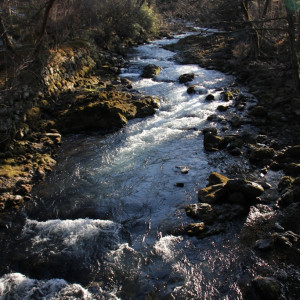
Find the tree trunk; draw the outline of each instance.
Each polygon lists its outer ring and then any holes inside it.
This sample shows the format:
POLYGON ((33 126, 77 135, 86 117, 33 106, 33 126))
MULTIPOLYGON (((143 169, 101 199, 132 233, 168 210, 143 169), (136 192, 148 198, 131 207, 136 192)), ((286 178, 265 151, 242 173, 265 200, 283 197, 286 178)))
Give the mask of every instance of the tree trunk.
POLYGON ((42 26, 40 35, 39 36, 36 49, 39 49, 42 43, 42 41, 45 35, 48 21, 51 10, 53 6, 56 1, 57 0, 49 0, 46 6, 46 9, 44 14, 42 26))
POLYGON ((287 11, 288 31, 290 43, 290 51, 291 61, 293 72, 296 90, 300 90, 299 65, 299 63, 297 55, 295 37, 295 29, 294 16, 292 11, 290 11, 287 7, 286 11, 287 11))
POLYGON ((260 55, 260 37, 258 32, 254 27, 253 23, 251 22, 252 20, 251 16, 249 12, 248 6, 249 0, 243 0, 241 3, 241 7, 246 19, 249 23, 249 27, 253 53, 255 58, 259 57, 260 55))
POLYGON ((15 52, 15 48, 7 32, 6 26, 5 25, 2 17, 0 14, 0 37, 2 38, 3 42, 3 43, 7 49, 13 52, 15 52))

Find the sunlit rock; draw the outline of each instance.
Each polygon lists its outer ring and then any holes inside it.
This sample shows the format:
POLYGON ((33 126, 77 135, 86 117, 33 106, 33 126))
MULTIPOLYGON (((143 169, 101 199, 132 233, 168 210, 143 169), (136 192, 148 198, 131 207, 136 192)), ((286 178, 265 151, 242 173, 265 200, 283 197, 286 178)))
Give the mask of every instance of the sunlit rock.
POLYGON ((229 178, 217 172, 213 172, 209 175, 208 179, 208 183, 209 181, 208 185, 225 184, 228 182, 229 178))

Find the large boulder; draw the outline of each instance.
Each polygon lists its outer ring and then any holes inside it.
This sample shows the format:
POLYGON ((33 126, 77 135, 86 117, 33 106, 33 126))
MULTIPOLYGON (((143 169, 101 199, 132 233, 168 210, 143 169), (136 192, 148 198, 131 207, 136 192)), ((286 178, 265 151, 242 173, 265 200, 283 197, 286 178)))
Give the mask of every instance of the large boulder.
POLYGON ((75 95, 70 106, 63 107, 57 114, 57 125, 61 132, 92 131, 109 132, 123 127, 127 122, 127 120, 149 116, 154 114, 157 107, 158 109, 158 101, 154 98, 140 95, 136 97, 129 93, 113 91, 107 92, 103 92, 89 94, 75 95))
POLYGON ((153 78, 158 75, 161 70, 161 68, 160 67, 153 64, 152 64, 145 66, 141 75, 144 78, 153 78))

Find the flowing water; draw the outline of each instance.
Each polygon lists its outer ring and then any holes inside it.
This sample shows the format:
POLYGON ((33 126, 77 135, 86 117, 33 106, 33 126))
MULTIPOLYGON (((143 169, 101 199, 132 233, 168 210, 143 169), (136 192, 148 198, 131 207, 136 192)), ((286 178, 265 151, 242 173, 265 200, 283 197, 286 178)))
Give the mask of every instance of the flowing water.
MULTIPOLYGON (((36 206, 27 209, 23 227, 6 249, 7 271, 0 280, 0 299, 242 299, 239 285, 246 274, 250 276, 254 271, 243 266, 244 255, 236 240, 237 229, 233 223, 230 232, 201 240, 174 233, 192 220, 185 216, 184 206, 197 202, 197 190, 206 185, 206 179, 210 172, 226 168, 226 164, 217 154, 210 154, 210 160, 203 148, 202 128, 208 125, 207 116, 215 112, 220 101, 206 102, 206 93, 213 93, 218 100, 222 89, 234 83, 234 78, 216 71, 203 69, 196 65, 179 65, 174 60, 175 53, 161 48, 167 44, 173 43, 183 36, 178 35, 172 39, 159 40, 133 49, 129 57, 128 67, 124 69, 122 75, 134 81, 134 88, 145 94, 156 95, 161 101, 161 106, 154 116, 130 121, 126 127, 118 132, 104 136, 96 135, 77 135, 66 138, 63 143, 56 168, 36 189, 36 206), (204 95, 187 95, 186 86, 177 82, 181 74, 195 72, 194 84, 200 85, 204 95), (163 69, 155 79, 143 79, 139 76, 146 64, 156 64, 163 69), (181 172, 182 165, 190 169, 186 175, 181 172), (175 183, 183 183, 184 187, 178 187, 175 183)), ((246 168, 239 159, 232 158, 230 163, 246 168)), ((262 262, 260 268, 268 268, 262 262)))

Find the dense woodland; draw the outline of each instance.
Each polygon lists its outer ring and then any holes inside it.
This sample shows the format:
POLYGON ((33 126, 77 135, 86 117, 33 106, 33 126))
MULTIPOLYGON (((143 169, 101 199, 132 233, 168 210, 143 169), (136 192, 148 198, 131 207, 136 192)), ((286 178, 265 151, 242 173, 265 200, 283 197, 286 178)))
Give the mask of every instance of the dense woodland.
POLYGON ((14 71, 11 75, 15 76, 18 69, 36 53, 46 48, 54 48, 70 39, 86 38, 91 35, 101 47, 113 50, 117 45, 143 41, 150 35, 156 34, 162 23, 175 18, 193 21, 204 26, 222 27, 239 35, 239 41, 232 50, 234 58, 241 59, 282 59, 280 55, 289 55, 289 61, 293 67, 295 79, 295 87, 299 86, 299 65, 298 58, 300 46, 299 1, 295 0, 245 0, 213 1, 203 0, 199 1, 191 0, 154 0, 150 1, 142 0, 45 0, 41 1, 33 0, 0 0, 0 29, 3 46, 1 58, 1 70, 5 70, 8 75, 7 69, 13 67, 14 71))

